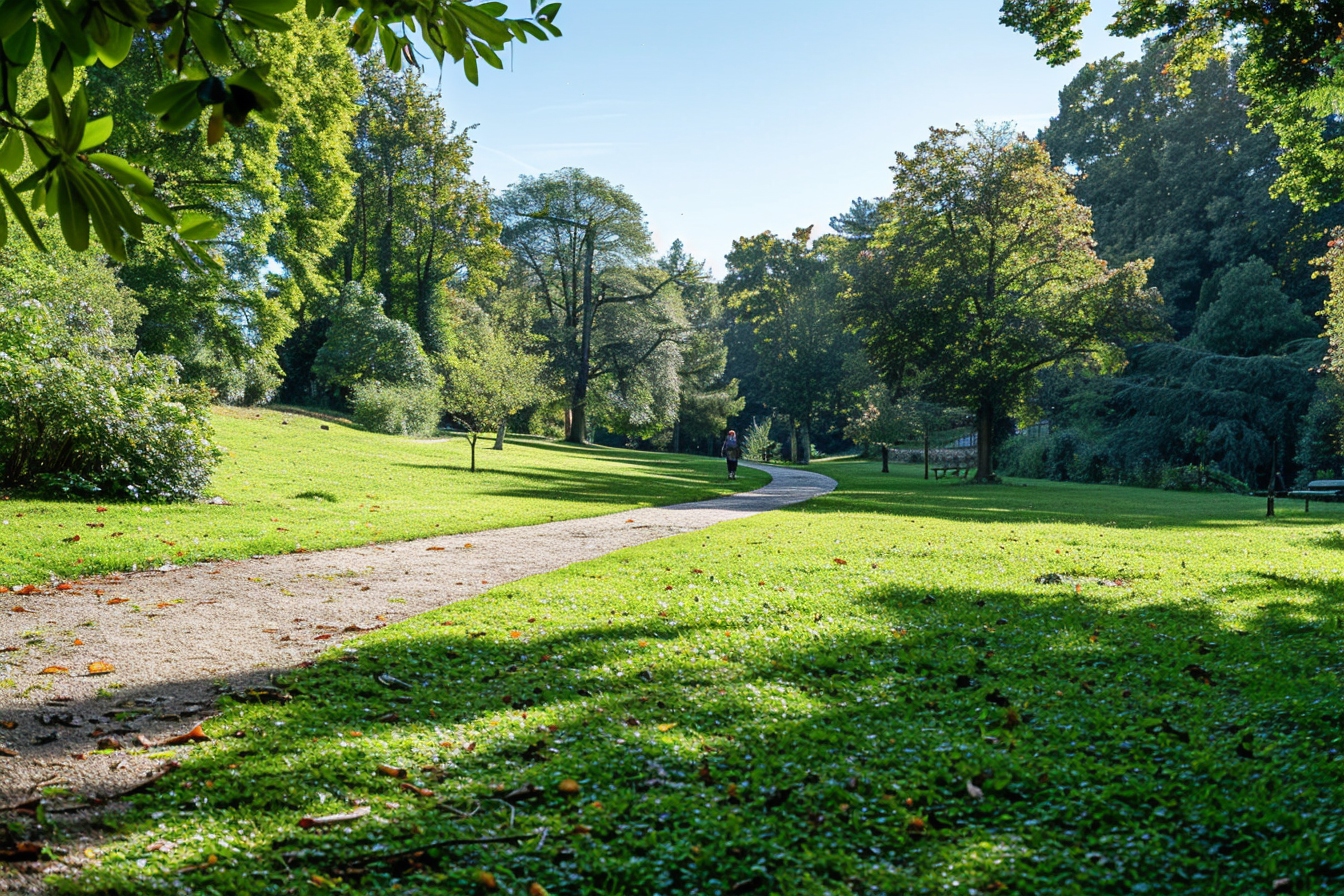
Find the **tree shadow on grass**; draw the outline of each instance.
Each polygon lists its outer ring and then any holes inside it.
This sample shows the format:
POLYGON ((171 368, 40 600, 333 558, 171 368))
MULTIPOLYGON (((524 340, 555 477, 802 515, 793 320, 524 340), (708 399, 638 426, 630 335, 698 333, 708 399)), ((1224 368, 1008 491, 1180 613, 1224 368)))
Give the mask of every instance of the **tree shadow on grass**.
POLYGON ((1269 880, 1287 876, 1301 891, 1344 883, 1344 865, 1330 839, 1344 834, 1337 807, 1343 789, 1338 640, 1285 620, 1340 610, 1336 589, 1269 580, 1256 588, 1294 591, 1295 601, 1269 603, 1231 625, 1216 602, 1173 601, 1120 612, 1113 603, 1045 588, 1024 592, 874 587, 857 593, 845 618, 818 618, 794 596, 767 591, 739 602, 721 618, 679 619, 648 599, 557 628, 542 620, 512 620, 506 592, 481 632, 457 623, 452 607, 347 643, 348 649, 282 677, 292 701, 283 706, 231 706, 207 730, 243 733, 197 749, 183 767, 135 798, 100 868, 58 885, 70 893, 132 893, 155 887, 243 893, 280 892, 318 878, 348 892, 466 892, 482 867, 509 893, 538 880, 554 892, 910 892, 946 890, 952 877, 983 892, 1130 893, 1137 883, 1184 892, 1267 892, 1269 880), (303 830, 301 817, 341 813, 362 805, 371 811, 361 820, 303 830), (397 852, 446 840, 479 840, 513 835, 519 842, 455 843, 399 858, 397 852), (566 797, 557 788, 565 778, 579 782, 580 795, 566 797), (164 837, 177 847, 145 852, 150 840, 164 837))

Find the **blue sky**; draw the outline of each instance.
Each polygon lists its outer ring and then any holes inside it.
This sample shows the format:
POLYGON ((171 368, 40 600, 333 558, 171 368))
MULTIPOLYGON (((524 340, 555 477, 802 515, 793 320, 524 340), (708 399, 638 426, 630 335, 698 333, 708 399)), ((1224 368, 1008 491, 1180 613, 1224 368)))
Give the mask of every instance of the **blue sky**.
MULTIPOLYGON (((1078 68, 1053 69, 1034 59, 1032 41, 999 25, 997 0, 567 0, 557 20, 564 38, 517 47, 502 73, 482 66, 481 86, 473 87, 456 71, 426 70, 426 79, 441 87, 447 113, 462 126, 476 125, 476 172, 499 190, 524 175, 577 166, 622 185, 642 204, 660 250, 678 238, 722 275, 724 255, 738 236, 815 224, 820 230, 855 197, 888 193, 892 153, 910 149, 932 125, 1011 120, 1032 134, 1055 112, 1058 91, 1078 68)), ((1110 38, 1103 29, 1114 9, 1114 0, 1100 0, 1088 24, 1083 59, 1137 50, 1136 43, 1110 38)), ((511 0, 514 13, 527 9, 525 0, 511 0)))

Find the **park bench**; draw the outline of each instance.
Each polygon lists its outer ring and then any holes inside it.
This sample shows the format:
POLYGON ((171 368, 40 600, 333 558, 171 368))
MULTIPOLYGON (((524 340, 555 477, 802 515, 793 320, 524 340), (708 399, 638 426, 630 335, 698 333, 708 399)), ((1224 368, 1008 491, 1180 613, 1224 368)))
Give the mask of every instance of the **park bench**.
POLYGON ((1310 504, 1312 500, 1328 502, 1339 501, 1344 501, 1344 480, 1315 480, 1308 483, 1307 488, 1289 491, 1288 496, 1292 498, 1302 498, 1305 502, 1304 512, 1309 513, 1310 504))
POLYGON ((968 475, 972 467, 966 466, 935 466, 930 468, 933 472, 936 479, 940 479, 946 476, 959 477, 965 479, 968 475))

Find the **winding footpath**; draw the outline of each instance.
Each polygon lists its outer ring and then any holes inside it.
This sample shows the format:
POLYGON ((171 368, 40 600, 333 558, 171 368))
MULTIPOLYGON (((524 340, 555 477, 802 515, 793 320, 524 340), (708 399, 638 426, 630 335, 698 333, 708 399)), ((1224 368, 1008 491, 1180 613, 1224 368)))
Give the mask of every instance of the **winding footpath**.
POLYGON ((706 501, 625 511, 604 516, 372 546, 196 565, 163 573, 148 572, 85 583, 74 590, 23 596, 23 613, 7 609, 0 618, 0 808, 30 802, 45 787, 61 787, 84 798, 108 798, 137 786, 162 767, 163 751, 140 749, 141 744, 185 733, 210 712, 218 693, 266 683, 270 675, 296 666, 350 636, 488 591, 492 587, 629 547, 795 504, 831 491, 837 483, 822 474, 759 466, 775 478, 761 489, 706 501), (87 674, 90 663, 109 663, 116 671, 102 675, 87 674), (68 673, 42 672, 53 667, 68 669, 68 673))

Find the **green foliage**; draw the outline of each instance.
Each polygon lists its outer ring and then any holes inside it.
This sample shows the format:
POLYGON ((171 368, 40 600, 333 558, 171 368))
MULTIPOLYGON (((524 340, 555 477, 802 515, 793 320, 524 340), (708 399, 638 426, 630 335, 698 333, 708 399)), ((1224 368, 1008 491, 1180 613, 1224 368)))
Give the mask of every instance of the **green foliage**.
POLYGON ((350 209, 354 174, 349 164, 354 100, 361 90, 356 68, 345 48, 342 25, 334 22, 311 22, 299 15, 288 32, 264 36, 259 50, 271 61, 271 79, 289 98, 272 119, 231 130, 212 146, 204 132, 165 133, 143 109, 143 101, 157 86, 172 79, 150 55, 134 55, 116 69, 93 68, 88 79, 91 108, 113 116, 119 124, 108 147, 133 160, 154 160, 164 170, 155 172, 157 196, 172 207, 204 211, 224 226, 214 247, 230 273, 227 278, 186 270, 171 243, 153 230, 132 246, 120 273, 148 310, 138 346, 145 352, 172 355, 183 361, 185 378, 205 383, 224 396, 238 396, 241 384, 250 399, 274 390, 278 369, 276 350, 297 323, 334 290, 317 265, 332 249, 350 209))
POLYGON ((994 421, 1023 407, 1039 370, 1060 364, 1114 360, 1123 342, 1162 334, 1160 296, 1145 287, 1147 261, 1110 269, 1093 252, 1090 214, 1074 199, 1071 178, 1052 167, 1043 147, 1002 127, 978 125, 975 131, 934 129, 912 155, 897 153, 895 191, 883 208, 885 222, 860 258, 849 301, 873 365, 891 383, 899 386, 917 372, 931 400, 973 408, 979 420, 978 479, 993 477, 994 421))
POLYGON ((1191 344, 1219 354, 1246 356, 1265 354, 1278 354, 1292 341, 1319 335, 1319 328, 1302 310, 1300 303, 1289 299, 1270 266, 1257 258, 1227 270, 1217 283, 1218 298, 1197 318, 1191 344))
MULTIPOLYGON (((857 342, 845 329, 838 300, 841 285, 835 275, 835 256, 848 248, 840 238, 811 240, 811 228, 800 228, 787 240, 768 232, 736 240, 727 258, 727 273, 722 286, 728 307, 741 325, 750 329, 751 336, 746 353, 752 372, 745 378, 764 405, 801 425, 803 446, 810 446, 811 425, 824 415, 838 411, 842 403, 839 394, 846 370, 841 360, 858 350, 857 342)), ((796 459, 807 461, 806 450, 796 459)))
POLYGON ((372 432, 392 435, 427 436, 435 432, 442 416, 443 404, 439 390, 435 385, 417 384, 389 384, 374 380, 356 382, 352 389, 350 400, 353 421, 358 425, 372 432))
POLYGON ((525 176, 498 196, 494 211, 504 226, 503 240, 514 256, 514 277, 538 307, 535 330, 545 338, 555 376, 569 392, 566 438, 578 444, 586 440, 589 427, 589 390, 596 384, 608 425, 645 434, 671 425, 676 413, 678 353, 675 346, 687 329, 679 297, 666 295, 680 282, 696 279, 700 265, 688 258, 684 269, 668 271, 651 265, 653 246, 641 207, 624 189, 579 169, 568 168, 536 177, 525 176))
POLYGON ((612 513, 630 508, 693 501, 761 486, 767 477, 746 469, 737 483, 724 480, 721 460, 596 448, 581 449, 539 441, 517 439, 493 470, 467 475, 467 447, 462 440, 419 440, 368 433, 333 420, 270 410, 216 407, 210 420, 226 453, 211 479, 209 495, 222 497, 228 504, 180 503, 156 507, 152 515, 142 511, 143 504, 98 499, 107 512, 96 514, 94 502, 35 500, 19 493, 0 503, 0 526, 4 548, 4 584, 45 583, 51 576, 66 579, 171 563, 182 565, 213 559, 244 559, 253 555, 365 545, 612 513), (323 500, 296 497, 314 491, 330 496, 323 500), (64 541, 74 532, 83 533, 79 543, 64 541), (87 530, 85 523, 97 521, 105 527, 87 530))
POLYGON ((369 57, 359 71, 364 94, 358 100, 350 162, 358 178, 351 215, 344 222, 340 242, 326 260, 325 269, 332 282, 358 280, 383 295, 386 313, 413 326, 430 353, 437 354, 450 349, 451 304, 454 294, 476 299, 503 264, 504 252, 498 241, 500 227, 489 217, 490 188, 470 177, 473 146, 468 130, 457 130, 446 118, 442 97, 428 90, 416 71, 393 73, 379 57, 369 57))
MULTIPOLYGON (((1225 58, 1229 46, 1235 44, 1246 54, 1237 76, 1239 87, 1251 100, 1249 112, 1253 125, 1272 127, 1283 150, 1278 159, 1282 172, 1273 189, 1312 210, 1326 207, 1344 197, 1344 145, 1339 141, 1337 115, 1344 86, 1338 13, 1332 5, 1312 0, 1288 0, 1270 5, 1228 0, 1121 0, 1110 32, 1131 38, 1153 33, 1172 49, 1168 69, 1178 94, 1187 94, 1192 80, 1213 60, 1225 58)), ((1091 7, 1090 0, 1003 0, 1000 21, 1037 39, 1037 56, 1057 66, 1077 57, 1081 18, 1091 7)))
POLYGON ((317 353, 313 366, 314 376, 321 382, 340 389, 352 389, 357 383, 374 381, 389 385, 436 386, 438 379, 415 331, 407 323, 389 318, 382 310, 382 297, 365 289, 358 281, 346 284, 327 311, 330 323, 323 346, 317 353))
MULTIPOLYGON (((560 36, 553 20, 561 5, 532 0, 532 18, 509 19, 504 3, 443 0, 366 3, 361 0, 307 0, 303 14, 294 13, 298 0, 233 0, 227 3, 167 4, 157 7, 134 0, 44 0, 39 19, 36 0, 11 0, 0 15, 0 121, 7 136, 0 150, 0 170, 14 175, 26 162, 31 173, 14 184, 0 173, 0 189, 16 224, 40 245, 23 197, 59 218, 65 244, 79 252, 89 247, 92 234, 111 257, 125 261, 128 241, 147 237, 146 225, 190 267, 220 269, 214 250, 226 224, 196 209, 175 208, 156 192, 155 181, 123 155, 97 151, 115 135, 114 117, 94 115, 83 84, 85 72, 99 62, 108 70, 126 63, 158 73, 138 83, 159 88, 137 100, 135 115, 152 119, 164 133, 180 133, 204 118, 203 136, 210 147, 225 139, 225 123, 242 132, 250 119, 276 122, 302 86, 289 83, 272 65, 303 55, 295 44, 288 56, 268 54, 275 40, 283 41, 298 22, 335 21, 347 47, 364 56, 377 40, 392 70, 416 56, 408 31, 417 31, 440 64, 446 56, 462 64, 469 81, 478 81, 478 59, 502 68, 498 53, 509 41, 560 36), (20 81, 46 80, 46 97, 31 105, 20 100, 20 81)), ((0 245, 7 235, 9 216, 0 206, 0 245)), ((145 160, 157 170, 165 160, 152 152, 145 160)))
POLYGON ((1040 134, 1054 162, 1080 175, 1075 194, 1092 211, 1099 254, 1114 264, 1151 257, 1154 263, 1149 278, 1172 310, 1172 324, 1181 336, 1192 328, 1202 291, 1215 290, 1220 273, 1258 256, 1272 267, 1290 294, 1313 312, 1324 302, 1325 283, 1313 279, 1310 262, 1323 229, 1341 216, 1338 209, 1306 214, 1285 198, 1272 198, 1269 192, 1281 153, 1278 141, 1270 131, 1246 131, 1247 98, 1235 85, 1239 57, 1215 60, 1191 76, 1188 95, 1180 95, 1167 67, 1173 52, 1171 45, 1153 40, 1136 61, 1113 57, 1085 65, 1060 94, 1060 111, 1040 134))
POLYGON ((0 484, 73 496, 93 495, 149 501, 172 501, 199 497, 218 458, 208 423, 209 394, 204 390, 179 384, 174 360, 131 353, 116 349, 110 315, 91 308, 81 315, 80 329, 71 329, 52 307, 10 291, 0 299, 0 459, 0 484))
POLYGON ((1328 504, 1308 517, 1286 504, 1267 522, 1262 499, 1043 483, 990 491, 923 479, 910 467, 884 478, 865 463, 825 462, 841 488, 806 505, 656 542, 524 581, 346 642, 281 680, 293 700, 271 705, 228 704, 173 774, 134 796, 94 858, 60 888, 118 894, 182 888, 266 894, 367 861, 368 873, 336 883, 337 892, 470 892, 480 869, 495 875, 501 892, 523 893, 535 881, 553 893, 934 893, 961 892, 1038 894, 1268 893, 1277 878, 1299 893, 1332 893, 1343 880, 1339 692, 1339 508, 1328 504), (303 832, 299 818, 347 811, 358 803, 376 808, 351 824, 303 832), (408 769, 407 783, 434 792, 422 798, 374 770, 380 763, 408 769), (534 797, 504 805, 491 786, 539 788, 534 797), (447 840, 403 865, 376 859, 447 840), (384 672, 414 686, 392 692, 376 681, 384 672), (581 786, 572 799, 557 790, 566 778, 581 786), (523 842, 471 843, 505 833, 523 842))

